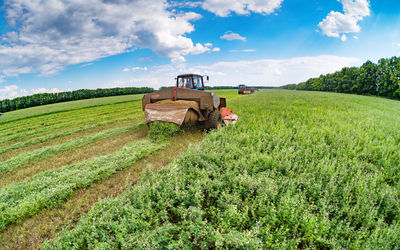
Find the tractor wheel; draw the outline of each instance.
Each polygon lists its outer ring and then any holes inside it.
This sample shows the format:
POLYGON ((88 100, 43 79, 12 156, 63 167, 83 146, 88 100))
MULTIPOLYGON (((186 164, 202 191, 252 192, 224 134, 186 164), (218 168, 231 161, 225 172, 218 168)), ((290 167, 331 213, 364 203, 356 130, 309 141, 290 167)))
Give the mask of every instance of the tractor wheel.
POLYGON ((218 129, 222 128, 223 123, 222 116, 220 112, 221 111, 215 110, 214 111, 213 110, 209 116, 209 118, 206 122, 206 129, 218 129))

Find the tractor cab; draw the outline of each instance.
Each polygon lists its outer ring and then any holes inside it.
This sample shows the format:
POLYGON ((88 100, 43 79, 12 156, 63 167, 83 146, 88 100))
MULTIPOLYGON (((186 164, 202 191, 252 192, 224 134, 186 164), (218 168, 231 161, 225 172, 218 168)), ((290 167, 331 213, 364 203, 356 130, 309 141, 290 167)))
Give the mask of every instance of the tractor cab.
MULTIPOLYGON (((205 91, 204 81, 203 80, 203 76, 194 74, 186 74, 184 75, 179 75, 176 80, 177 80, 177 88, 183 88, 197 90, 201 90, 205 91)), ((208 77, 207 75, 207 79, 208 81, 208 77)))

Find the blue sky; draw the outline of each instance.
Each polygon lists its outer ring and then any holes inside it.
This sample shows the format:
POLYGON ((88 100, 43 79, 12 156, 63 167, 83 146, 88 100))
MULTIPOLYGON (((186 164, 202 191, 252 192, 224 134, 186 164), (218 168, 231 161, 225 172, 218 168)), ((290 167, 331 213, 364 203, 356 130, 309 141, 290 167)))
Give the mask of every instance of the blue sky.
POLYGON ((346 66, 359 66, 367 60, 377 61, 381 57, 400 56, 400 1, 394 0, 306 0, 202 0, 194 1, 138 0, 95 0, 77 1, 55 0, 50 1, 34 0, 0 0, 0 99, 43 92, 53 92, 86 88, 97 88, 135 86, 150 86, 155 88, 173 84, 176 74, 193 72, 210 76, 209 85, 236 85, 240 84, 274 86, 299 82, 318 75, 336 71, 346 66))

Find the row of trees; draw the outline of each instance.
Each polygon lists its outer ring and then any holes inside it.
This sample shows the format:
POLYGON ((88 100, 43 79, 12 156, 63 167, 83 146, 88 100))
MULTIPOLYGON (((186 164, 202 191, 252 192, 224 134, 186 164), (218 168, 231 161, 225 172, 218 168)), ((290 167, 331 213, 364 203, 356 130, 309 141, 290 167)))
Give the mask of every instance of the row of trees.
POLYGON ((146 87, 141 87, 137 88, 133 87, 129 87, 125 88, 121 88, 99 89, 92 90, 88 89, 83 89, 74 91, 54 93, 47 93, 37 94, 29 96, 19 97, 11 100, 7 99, 0 101, 0 112, 5 112, 36 106, 55 103, 77 100, 87 99, 101 97, 113 96, 134 94, 138 94, 149 93, 154 91, 154 89, 146 87))
POLYGON ((347 67, 338 72, 321 76, 317 78, 312 78, 304 82, 297 84, 291 84, 281 87, 287 89, 304 90, 325 91, 356 94, 367 95, 375 95, 395 99, 400 99, 400 57, 394 57, 387 59, 380 59, 377 64, 370 61, 365 62, 361 67, 347 67))

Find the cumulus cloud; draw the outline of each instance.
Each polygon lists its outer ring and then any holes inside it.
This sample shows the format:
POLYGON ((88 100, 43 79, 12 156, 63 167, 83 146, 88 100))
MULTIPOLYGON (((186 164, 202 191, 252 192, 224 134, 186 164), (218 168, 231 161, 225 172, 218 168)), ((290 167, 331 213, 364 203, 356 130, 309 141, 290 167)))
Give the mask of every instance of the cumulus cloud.
POLYGON ((239 34, 235 33, 231 31, 226 31, 224 35, 220 36, 220 39, 229 40, 229 41, 236 40, 246 41, 246 38, 242 36, 239 34))
POLYGON ((117 0, 113 1, 105 0, 72 1, 54 0, 50 1, 32 0, 4 0, 5 18, 11 30, 0 37, 0 73, 9 76, 16 76, 20 74, 39 72, 43 75, 55 73, 70 65, 90 62, 105 57, 135 50, 137 48, 149 48, 160 56, 168 57, 175 62, 185 62, 184 56, 190 54, 199 54, 213 49, 195 42, 185 36, 195 30, 190 22, 199 19, 201 15, 191 12, 177 14, 169 10, 169 3, 165 0, 139 0, 133 1, 117 0))
POLYGON ((5 99, 11 99, 17 97, 18 97, 18 86, 14 85, 10 85, 6 86, 0 87, 0 100, 5 99))
POLYGON ((140 70, 145 71, 149 70, 148 69, 147 67, 134 67, 130 68, 125 68, 124 67, 123 72, 136 71, 140 70))
POLYGON ((203 3, 200 1, 185 1, 179 0, 181 1, 170 1, 170 7, 172 8, 176 7, 177 8, 195 8, 201 5, 203 3))
POLYGON ((370 15, 370 5, 369 0, 339 0, 343 5, 343 13, 334 11, 331 11, 326 18, 321 21, 318 25, 322 32, 324 34, 331 37, 341 37, 342 41, 347 40, 347 37, 342 37, 346 33, 350 33, 359 32, 361 29, 358 23, 365 17, 370 15))
POLYGON ((213 13, 218 16, 225 17, 229 16, 231 13, 235 13, 239 15, 246 15, 252 12, 265 15, 273 13, 277 9, 281 7, 282 0, 205 0, 202 5, 202 8, 213 13))
POLYGON ((320 75, 334 72, 344 67, 353 65, 359 61, 358 59, 354 58, 333 56, 329 55, 322 55, 315 57, 301 57, 277 60, 267 59, 248 61, 226 62, 221 62, 207 66, 200 66, 196 68, 200 70, 205 74, 209 74, 212 79, 211 83, 215 85, 235 85, 241 83, 251 85, 274 86, 280 86, 285 84, 296 83, 307 80, 312 77, 316 77, 320 75))
POLYGON ((149 75, 139 78, 135 77, 134 79, 125 81, 117 81, 104 86, 104 87, 127 86, 150 86, 154 88, 158 88, 162 86, 173 86, 176 75, 186 73, 194 73, 210 76, 210 86, 218 86, 222 85, 229 86, 241 84, 267 86, 281 86, 285 84, 296 83, 307 80, 312 77, 317 77, 322 74, 332 73, 345 67, 352 66, 359 62, 357 58, 333 56, 331 55, 323 55, 315 57, 301 57, 277 60, 268 59, 227 62, 220 62, 210 65, 202 65, 190 67, 185 64, 176 65, 172 64, 155 67, 148 71, 149 75))
POLYGON ((33 89, 29 91, 29 92, 33 94, 46 93, 56 93, 63 92, 57 88, 45 89, 47 88, 36 88, 38 89, 33 89))
POLYGON ((46 93, 54 93, 63 92, 57 88, 45 89, 47 88, 39 88, 28 90, 19 88, 17 85, 10 85, 6 86, 0 87, 0 100, 7 99, 12 99, 17 97, 33 95, 33 94, 46 93))

